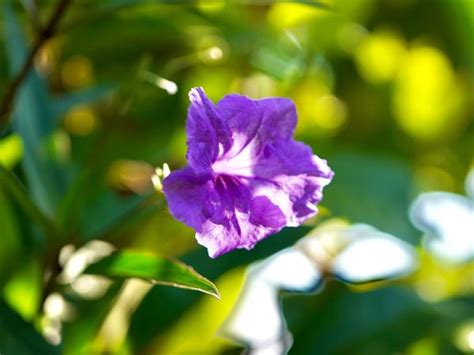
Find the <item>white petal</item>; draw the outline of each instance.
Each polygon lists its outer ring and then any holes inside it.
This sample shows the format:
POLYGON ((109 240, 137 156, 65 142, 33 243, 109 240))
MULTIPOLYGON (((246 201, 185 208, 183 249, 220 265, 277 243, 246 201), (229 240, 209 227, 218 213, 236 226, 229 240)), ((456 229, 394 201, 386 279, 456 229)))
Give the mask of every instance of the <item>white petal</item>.
POLYGON ((468 198, 456 194, 439 192, 421 194, 411 206, 410 216, 412 221, 415 226, 426 233, 426 247, 437 256, 447 261, 454 262, 464 262, 474 258, 474 201, 468 198))
POLYGON ((300 292, 309 292, 315 289, 321 281, 321 273, 313 262, 301 251, 295 248, 287 248, 274 255, 260 263, 255 265, 250 271, 250 275, 263 281, 278 289, 287 291, 300 292))
POLYGON ((292 344, 292 338, 289 333, 288 336, 277 342, 274 342, 268 345, 263 345, 258 348, 252 348, 248 349, 248 355, 282 355, 287 353, 292 344))
POLYGON ((415 251, 410 245, 395 237, 385 233, 380 232, 370 226, 360 225, 356 225, 348 229, 348 234, 352 236, 352 241, 334 259, 331 270, 334 276, 346 282, 353 283, 359 283, 394 278, 409 273, 415 268, 417 264, 415 251))
POLYGON ((288 338, 288 330, 281 310, 279 296, 280 290, 286 290, 294 292, 308 292, 313 290, 321 283, 321 274, 313 263, 299 250, 292 248, 288 248, 264 260, 251 266, 240 297, 231 315, 224 325, 223 332, 229 336, 248 345, 251 350, 257 353, 272 354, 275 349, 279 349, 285 345, 284 339, 288 338))
POLYGON ((230 337, 246 344, 251 348, 258 348, 276 343, 286 333, 286 325, 280 309, 280 304, 278 294, 278 290, 262 281, 249 279, 246 283, 232 314, 224 326, 224 333, 230 337))
POLYGON ((472 168, 468 173, 465 182, 465 188, 467 196, 472 200, 470 201, 474 201, 474 168, 472 168))

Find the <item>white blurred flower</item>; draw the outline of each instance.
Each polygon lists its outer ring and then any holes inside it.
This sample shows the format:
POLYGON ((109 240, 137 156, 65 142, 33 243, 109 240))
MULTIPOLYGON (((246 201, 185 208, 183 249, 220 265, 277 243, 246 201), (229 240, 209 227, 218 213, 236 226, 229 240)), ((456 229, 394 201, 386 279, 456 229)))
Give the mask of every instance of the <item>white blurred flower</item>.
POLYGON ((391 235, 381 232, 370 226, 361 224, 351 225, 344 223, 333 223, 316 229, 292 247, 285 249, 262 261, 250 266, 242 292, 234 309, 222 328, 225 335, 248 346, 248 353, 254 355, 260 354, 273 355, 286 354, 292 343, 280 305, 279 292, 283 291, 297 293, 314 293, 320 290, 327 276, 331 276, 344 282, 354 284, 395 278, 410 273, 417 265, 416 252, 410 245, 391 235))
POLYGON ((84 246, 76 250, 72 245, 66 245, 60 252, 60 263, 64 265, 63 270, 59 277, 59 282, 66 284, 73 282, 85 270, 87 266, 111 254, 115 249, 112 245, 106 242, 98 240, 92 240, 84 245, 84 246))
POLYGON ((435 192, 423 193, 412 203, 410 211, 410 218, 412 222, 417 228, 425 233, 425 245, 426 249, 442 260, 454 263, 461 263, 474 259, 474 168, 468 175, 465 182, 467 196, 445 192, 435 192))
POLYGON ((73 245, 66 245, 61 249, 59 257, 59 263, 64 267, 58 278, 58 282, 70 285, 72 290, 83 298, 88 299, 94 299, 102 297, 106 292, 112 283, 110 279, 95 275, 82 275, 83 271, 91 264, 109 255, 115 250, 114 246, 106 242, 98 240, 92 240, 77 250, 73 245))

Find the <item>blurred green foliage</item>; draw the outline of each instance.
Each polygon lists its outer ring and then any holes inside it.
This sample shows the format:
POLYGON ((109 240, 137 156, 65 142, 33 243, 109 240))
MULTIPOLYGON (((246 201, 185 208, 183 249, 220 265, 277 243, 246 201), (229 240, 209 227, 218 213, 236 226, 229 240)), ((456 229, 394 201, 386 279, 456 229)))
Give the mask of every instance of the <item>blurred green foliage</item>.
MULTIPOLYGON (((0 287, 0 350, 1 354, 102 353, 133 354, 238 353, 238 346, 218 338, 218 328, 238 295, 245 266, 294 243, 307 232, 308 226, 285 230, 263 242, 251 251, 237 251, 212 261, 194 241, 192 230, 171 219, 163 203, 149 200, 153 190, 150 179, 155 167, 167 162, 173 170, 186 164, 184 127, 190 87, 202 86, 214 101, 233 91, 256 98, 275 95, 293 98, 299 113, 297 137, 309 144, 337 172, 333 182, 326 190, 321 216, 311 224, 332 216, 368 223, 419 246, 421 236, 408 222, 407 210, 414 197, 422 191, 441 190, 462 193, 465 174, 473 163, 474 137, 472 84, 474 77, 474 3, 470 0, 326 0, 323 6, 314 1, 228 0, 199 1, 75 0, 61 21, 56 36, 45 44, 36 57, 34 68, 22 85, 8 126, 0 128, 0 287), (101 239, 119 249, 131 248, 155 255, 179 258, 216 283, 221 295, 221 301, 187 290, 119 281, 104 286, 100 280, 75 276, 58 281, 50 275, 83 267, 72 263, 74 252, 89 257, 103 251, 87 247, 88 240, 101 239)), ((423 254, 419 272, 395 285, 375 284, 366 289, 351 289, 332 282, 320 295, 285 297, 283 305, 295 342, 289 354, 385 354, 436 355, 469 353, 473 350, 474 265, 448 266, 423 254)), ((0 0, 0 99, 35 40, 39 24, 45 23, 59 0, 17 1, 0 0)))

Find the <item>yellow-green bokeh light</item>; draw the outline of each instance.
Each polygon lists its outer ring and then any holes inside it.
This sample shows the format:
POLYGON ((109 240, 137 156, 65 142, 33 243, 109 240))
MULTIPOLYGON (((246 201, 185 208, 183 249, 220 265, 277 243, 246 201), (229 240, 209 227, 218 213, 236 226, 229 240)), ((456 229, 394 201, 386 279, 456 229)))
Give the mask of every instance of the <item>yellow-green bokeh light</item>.
POLYGON ((93 81, 93 67, 92 63, 89 58, 81 55, 76 55, 66 60, 62 66, 61 71, 61 78, 64 86, 70 89, 78 89, 86 87, 90 85, 93 81))
POLYGON ((96 128, 98 124, 98 119, 94 112, 90 107, 86 106, 76 106, 67 113, 64 119, 64 124, 65 128, 69 133, 80 136, 85 136, 91 134, 96 128))
POLYGON ((17 134, 13 134, 5 138, 0 139, 0 165, 7 169, 11 169, 19 162, 23 155, 23 143, 21 137, 17 134))
POLYGON ((322 9, 315 6, 308 6, 304 4, 290 3, 278 3, 273 5, 267 15, 268 21, 272 27, 279 29, 284 29, 293 27, 307 23, 316 18, 327 15, 327 10, 322 9))
POLYGON ((307 80, 298 86, 295 90, 293 96, 298 112, 299 118, 297 128, 297 134, 302 134, 312 136, 332 136, 339 132, 345 123, 347 118, 347 112, 346 105, 338 98, 332 94, 330 90, 322 81, 314 80, 307 80))
POLYGON ((375 32, 365 37, 355 51, 355 58, 359 74, 367 81, 373 84, 379 84, 388 82, 395 78, 406 50, 404 41, 400 36, 393 32, 387 30, 375 32))
POLYGON ((465 120, 463 112, 464 108, 464 93, 456 77, 456 73, 445 54, 436 48, 428 46, 416 46, 409 51, 404 60, 395 84, 393 100, 393 108, 395 117, 399 125, 409 136, 422 141, 434 141, 438 139, 454 137, 462 127, 465 120))

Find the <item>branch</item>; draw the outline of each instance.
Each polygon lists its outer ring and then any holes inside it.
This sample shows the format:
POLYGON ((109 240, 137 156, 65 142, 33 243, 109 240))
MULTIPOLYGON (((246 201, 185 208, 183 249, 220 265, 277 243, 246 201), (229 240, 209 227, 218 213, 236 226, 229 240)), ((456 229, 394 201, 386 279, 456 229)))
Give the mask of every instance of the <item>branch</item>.
POLYGON ((22 83, 25 79, 33 66, 35 57, 38 52, 47 41, 54 36, 59 22, 63 16, 67 8, 72 2, 72 0, 60 0, 57 5, 50 19, 44 28, 40 32, 24 64, 16 76, 11 82, 7 88, 6 93, 0 105, 0 127, 7 123, 18 91, 22 83))

